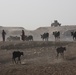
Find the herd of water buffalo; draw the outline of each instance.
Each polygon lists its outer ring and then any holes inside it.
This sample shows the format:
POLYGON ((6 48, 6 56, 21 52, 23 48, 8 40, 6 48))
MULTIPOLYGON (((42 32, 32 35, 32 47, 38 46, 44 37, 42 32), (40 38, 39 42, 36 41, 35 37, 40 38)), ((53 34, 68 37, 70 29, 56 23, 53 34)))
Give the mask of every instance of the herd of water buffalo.
MULTIPOLYGON (((16 40, 14 41, 18 40, 21 40, 21 37, 17 36, 11 36, 7 37, 8 42, 9 41, 11 41, 16 40)), ((44 42, 44 40, 47 41, 48 41, 49 37, 49 33, 45 33, 41 35, 41 38, 44 42)), ((52 33, 54 35, 55 39, 55 41, 58 39, 60 39, 60 32, 58 31, 56 31, 52 33)), ((32 35, 26 36, 28 35, 25 35, 24 40, 29 41, 33 41, 34 39, 32 35)), ((76 40, 76 32, 71 32, 71 36, 73 37, 73 40, 76 40)))
MULTIPOLYGON (((25 40, 28 41, 33 41, 33 36, 31 35, 27 36, 25 35, 23 30, 22 29, 22 33, 21 37, 15 36, 10 36, 6 39, 9 41, 11 41, 15 40, 13 41, 17 40, 21 40, 21 38, 24 42, 25 40)), ((20 55, 24 55, 24 53, 19 51, 14 51, 12 54, 12 58, 13 62, 17 63, 20 62, 21 63, 20 57, 22 56, 20 55), (16 58, 18 58, 17 62, 16 59, 16 58)), ((66 51, 66 47, 65 47, 59 46, 61 47, 56 48, 57 55, 57 59, 60 53, 61 55, 64 59, 64 51, 66 51)), ((41 35, 42 40, 48 41, 49 37, 49 33, 45 33, 41 35)), ((56 31, 52 33, 54 35, 55 39, 55 41, 58 39, 60 39, 60 32, 58 31, 56 31)), ((76 32, 70 32, 72 37, 73 37, 73 40, 76 40, 76 32)))
MULTIPOLYGON (((12 58, 13 62, 17 63, 20 62, 21 63, 20 57, 22 56, 20 55, 24 55, 24 53, 19 51, 14 51, 12 54, 12 58), (18 58, 18 60, 17 61, 14 59, 18 58)), ((56 48, 57 56, 58 59, 59 55, 60 53, 61 55, 64 59, 64 51, 66 51, 66 47, 59 46, 61 47, 56 48)), ((59 31, 55 31, 54 33, 53 31, 53 34, 55 38, 55 40, 58 39, 60 39, 60 32, 59 31)), ((43 33, 45 34, 41 35, 41 37, 43 40, 47 40, 48 42, 49 34, 50 33, 43 33)), ((29 36, 25 36, 25 40, 33 40, 33 36, 31 35, 29 36)), ((76 38, 76 32, 71 32, 71 35, 73 38, 74 41, 76 38)), ((16 36, 15 38, 21 40, 19 39, 21 38, 16 36)), ((14 39, 14 37, 10 36, 10 37, 14 39)))

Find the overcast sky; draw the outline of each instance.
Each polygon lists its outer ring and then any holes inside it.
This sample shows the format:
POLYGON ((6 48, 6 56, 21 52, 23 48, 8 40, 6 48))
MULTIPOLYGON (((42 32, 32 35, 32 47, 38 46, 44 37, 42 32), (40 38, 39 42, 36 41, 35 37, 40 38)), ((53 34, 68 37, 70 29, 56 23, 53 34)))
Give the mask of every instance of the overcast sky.
POLYGON ((12 26, 25 27, 25 29, 27 29, 31 30, 35 29, 39 27, 50 26, 51 24, 54 20, 58 20, 62 25, 76 25, 76 0, 0 0, 0 26, 12 26))

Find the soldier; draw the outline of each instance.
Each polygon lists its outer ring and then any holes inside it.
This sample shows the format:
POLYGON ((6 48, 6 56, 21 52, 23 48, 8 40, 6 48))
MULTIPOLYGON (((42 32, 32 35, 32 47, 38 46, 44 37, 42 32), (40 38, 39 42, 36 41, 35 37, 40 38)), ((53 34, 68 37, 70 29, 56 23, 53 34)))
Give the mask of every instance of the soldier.
POLYGON ((22 32, 21 38, 24 42, 25 38, 25 33, 23 29, 22 32))
POLYGON ((3 29, 2 31, 2 35, 3 43, 5 41, 5 37, 6 33, 3 29))

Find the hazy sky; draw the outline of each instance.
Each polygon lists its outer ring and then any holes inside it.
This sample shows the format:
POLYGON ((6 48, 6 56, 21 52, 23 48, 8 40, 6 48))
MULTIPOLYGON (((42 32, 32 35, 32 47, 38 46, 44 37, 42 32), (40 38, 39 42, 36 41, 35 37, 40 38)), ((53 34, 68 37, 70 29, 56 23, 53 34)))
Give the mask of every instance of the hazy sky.
POLYGON ((63 25, 76 25, 76 0, 0 0, 0 26, 16 26, 25 27, 27 29, 32 30, 37 28, 41 26, 43 27, 46 26, 50 26, 51 22, 55 21, 53 20, 57 20, 63 25))

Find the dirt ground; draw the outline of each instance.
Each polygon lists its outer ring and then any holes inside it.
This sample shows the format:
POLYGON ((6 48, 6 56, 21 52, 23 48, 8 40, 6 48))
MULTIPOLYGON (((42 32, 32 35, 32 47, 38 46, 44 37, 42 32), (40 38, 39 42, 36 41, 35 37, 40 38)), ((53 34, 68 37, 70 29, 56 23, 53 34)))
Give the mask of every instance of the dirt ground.
POLYGON ((76 75, 76 42, 55 42, 57 43, 53 42, 3 42, 5 43, 1 42, 0 43, 0 75, 76 75), (21 51, 25 52, 24 53, 24 56, 21 56, 21 64, 13 64, 12 61, 12 52, 14 51, 18 51, 16 50, 21 51), (60 46, 65 46, 66 48, 66 50, 64 54, 64 60, 60 55, 58 59, 56 57, 56 48, 60 46), (9 45, 12 44, 12 46, 9 45), (10 47, 10 48, 7 47, 11 46, 10 47), (15 46, 16 44, 16 48, 15 46))

